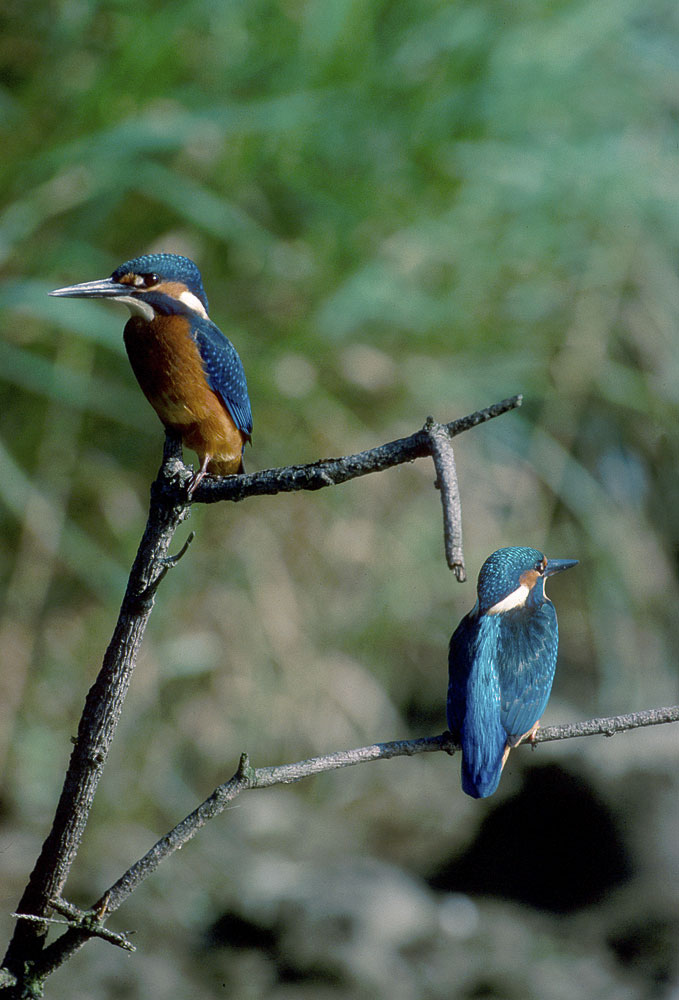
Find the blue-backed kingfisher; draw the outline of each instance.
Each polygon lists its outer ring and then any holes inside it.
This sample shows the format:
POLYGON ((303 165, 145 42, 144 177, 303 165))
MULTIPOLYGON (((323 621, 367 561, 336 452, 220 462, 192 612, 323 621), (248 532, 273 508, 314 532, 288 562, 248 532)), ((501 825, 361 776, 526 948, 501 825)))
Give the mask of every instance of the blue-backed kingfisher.
POLYGON ((132 368, 141 388, 166 428, 179 434, 184 445, 197 453, 200 465, 190 484, 189 493, 193 492, 206 473, 224 476, 243 471, 242 451, 252 432, 252 415, 243 365, 232 343, 208 317, 208 304, 199 270, 189 258, 173 254, 160 253, 141 256, 121 264, 110 277, 56 289, 49 293, 54 296, 111 298, 127 306, 132 314, 124 329, 124 342, 132 368))
POLYGON ((474 798, 488 797, 496 790, 509 751, 523 740, 534 736, 550 694, 557 660, 558 628, 555 608, 545 593, 545 578, 577 565, 577 559, 548 559, 539 550, 528 547, 509 547, 496 550, 483 564, 478 577, 476 606, 460 622, 450 641, 447 716, 450 732, 462 745, 462 789, 474 798))

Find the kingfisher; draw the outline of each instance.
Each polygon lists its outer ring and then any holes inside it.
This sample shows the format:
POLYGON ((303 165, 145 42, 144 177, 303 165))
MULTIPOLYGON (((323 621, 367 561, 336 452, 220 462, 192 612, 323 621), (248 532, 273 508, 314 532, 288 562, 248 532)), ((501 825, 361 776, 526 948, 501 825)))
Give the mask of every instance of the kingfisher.
POLYGON ((199 466, 189 485, 189 497, 207 473, 222 476, 243 472, 243 451, 252 434, 252 415, 245 374, 241 360, 233 345, 208 316, 208 303, 199 269, 188 257, 167 253, 142 255, 122 263, 109 277, 60 288, 49 292, 53 296, 83 298, 110 298, 127 306, 131 315, 124 328, 123 337, 130 363, 141 388, 166 428, 179 434, 184 445, 198 454, 199 466))
POLYGON ((476 605, 460 622, 450 640, 447 715, 449 730, 462 745, 462 789, 475 799, 490 796, 497 788, 509 751, 524 740, 533 738, 550 695, 557 660, 558 628, 555 608, 545 593, 545 582, 548 577, 577 565, 575 559, 549 559, 539 550, 529 547, 507 547, 495 551, 484 563, 479 573, 476 605))

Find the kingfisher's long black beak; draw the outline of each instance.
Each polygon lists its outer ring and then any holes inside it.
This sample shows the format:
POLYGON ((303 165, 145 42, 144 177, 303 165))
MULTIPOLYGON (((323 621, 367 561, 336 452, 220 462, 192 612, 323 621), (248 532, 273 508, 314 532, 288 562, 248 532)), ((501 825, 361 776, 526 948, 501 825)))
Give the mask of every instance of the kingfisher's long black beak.
POLYGON ((96 297, 113 297, 111 298, 130 296, 132 289, 129 285, 119 283, 110 278, 105 278, 56 289, 47 293, 52 296, 81 298, 96 297))
POLYGON ((578 560, 570 559, 548 559, 547 566, 544 572, 544 576, 547 577, 571 568, 578 564, 578 560))

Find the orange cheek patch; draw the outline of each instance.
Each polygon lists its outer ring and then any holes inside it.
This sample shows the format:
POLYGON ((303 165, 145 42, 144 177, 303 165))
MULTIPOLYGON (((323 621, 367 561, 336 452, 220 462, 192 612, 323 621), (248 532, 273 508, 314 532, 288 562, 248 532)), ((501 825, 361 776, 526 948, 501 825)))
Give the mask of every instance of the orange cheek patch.
POLYGON ((540 574, 536 570, 532 569, 523 573, 520 578, 520 583, 531 591, 538 580, 540 574))
POLYGON ((154 286, 153 285, 153 290, 166 295, 174 299, 179 299, 182 293, 187 290, 185 285, 181 283, 164 282, 154 286))

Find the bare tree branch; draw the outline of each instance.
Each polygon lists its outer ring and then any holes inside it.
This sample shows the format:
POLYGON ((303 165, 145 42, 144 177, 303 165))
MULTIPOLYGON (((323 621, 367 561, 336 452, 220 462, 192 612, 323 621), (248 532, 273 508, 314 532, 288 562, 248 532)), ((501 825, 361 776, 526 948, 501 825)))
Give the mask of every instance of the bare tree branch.
MULTIPOLYGON (((187 489, 191 474, 182 463, 179 440, 167 434, 162 467, 152 488, 148 521, 132 570, 113 637, 105 654, 103 666, 86 699, 75 745, 52 827, 18 907, 18 924, 0 972, 0 992, 13 997, 40 997, 45 978, 94 935, 127 949, 131 947, 126 937, 104 929, 104 922, 156 868, 189 840, 243 791, 298 781, 315 774, 372 760, 436 751, 453 752, 457 747, 450 734, 374 745, 280 766, 253 768, 243 754, 237 772, 142 857, 86 912, 67 902, 61 894, 76 855, 122 708, 159 583, 186 551, 190 538, 175 557, 168 554, 175 530, 191 513, 187 489), (68 916, 69 929, 47 948, 45 942, 51 909, 68 916)), ((324 488, 434 453, 442 435, 452 437, 521 405, 520 395, 446 425, 429 425, 411 436, 353 456, 204 482, 193 497, 194 502, 238 501, 250 496, 324 488)), ((679 707, 539 730, 533 743, 599 733, 609 735, 627 729, 679 720, 679 707)))
MULTIPOLYGON (((115 733, 158 586, 170 568, 183 555, 186 546, 174 557, 167 555, 175 530, 189 516, 191 501, 213 502, 302 490, 317 490, 431 454, 431 442, 425 430, 353 456, 204 482, 190 500, 188 493, 190 474, 181 461, 181 445, 176 436, 167 433, 162 466, 153 485, 146 528, 130 574, 119 617, 101 669, 88 694, 53 823, 18 906, 19 919, 2 966, 16 985, 13 995, 41 995, 45 976, 54 966, 45 951, 47 924, 52 901, 62 899, 63 889, 76 856, 106 759, 115 733)), ((522 396, 515 396, 446 425, 450 435, 455 436, 521 405, 522 396)), ((80 935, 84 941, 93 931, 71 928, 66 934, 80 935)))
POLYGON ((610 737, 618 733, 638 728, 675 722, 679 721, 679 706, 672 706, 663 708, 645 710, 639 712, 605 718, 598 718, 579 723, 566 724, 538 729, 532 741, 528 742, 539 743, 585 736, 600 735, 610 737))
MULTIPOLYGON (((178 442, 171 437, 167 437, 160 475, 152 487, 149 517, 132 569, 113 636, 105 654, 101 670, 87 696, 77 735, 53 823, 17 909, 19 913, 35 917, 48 916, 50 900, 59 899, 78 850, 95 794, 119 720, 149 616, 153 608, 155 592, 168 567, 167 553, 176 528, 189 514, 189 504, 169 500, 164 481, 179 461, 178 442)), ((37 920, 19 920, 2 965, 18 979, 35 966, 44 946, 48 925, 37 920)))
MULTIPOLYGON (((408 437, 393 441, 363 452, 335 459, 328 459, 305 465, 288 467, 217 479, 208 476, 203 480, 193 496, 195 502, 211 503, 226 500, 237 502, 251 496, 320 489, 329 486, 335 486, 352 479, 391 468, 431 454, 431 440, 426 430, 421 430, 408 437)), ((519 394, 462 418, 443 425, 451 438, 522 405, 523 396, 519 394)))
MULTIPOLYGON (((383 760, 429 752, 444 752, 452 754, 461 748, 448 731, 436 736, 386 742, 332 753, 286 765, 253 768, 246 753, 242 755, 236 772, 231 779, 216 788, 209 797, 162 838, 114 884, 88 912, 107 916, 119 908, 129 895, 168 858, 192 839, 205 824, 225 810, 230 803, 244 791, 267 788, 280 784, 294 783, 321 773, 376 760, 383 760)), ((538 729, 531 744, 596 735, 612 736, 616 733, 642 727, 679 721, 679 705, 624 715, 538 729)), ((89 935, 77 928, 69 930, 45 950, 40 966, 41 975, 45 975, 57 968, 85 943, 89 935)))

